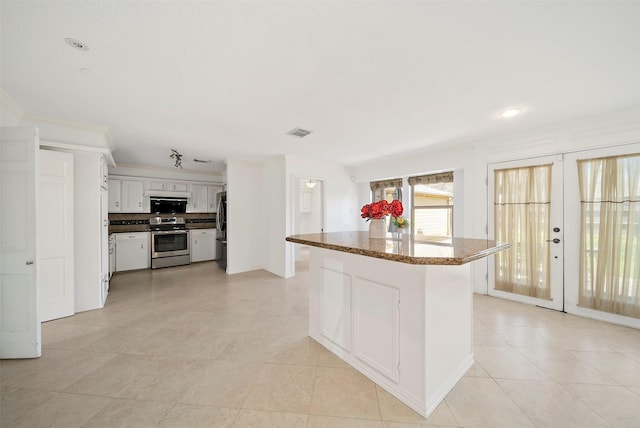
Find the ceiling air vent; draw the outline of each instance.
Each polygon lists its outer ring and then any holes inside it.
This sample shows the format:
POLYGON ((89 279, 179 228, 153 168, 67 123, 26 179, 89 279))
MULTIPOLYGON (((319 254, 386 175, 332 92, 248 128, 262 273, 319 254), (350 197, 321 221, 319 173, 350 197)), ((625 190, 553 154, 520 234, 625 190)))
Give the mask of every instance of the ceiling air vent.
POLYGON ((306 136, 310 134, 312 131, 307 130, 299 128, 295 128, 288 132, 287 131, 287 135, 295 136, 296 137, 301 138, 306 136))

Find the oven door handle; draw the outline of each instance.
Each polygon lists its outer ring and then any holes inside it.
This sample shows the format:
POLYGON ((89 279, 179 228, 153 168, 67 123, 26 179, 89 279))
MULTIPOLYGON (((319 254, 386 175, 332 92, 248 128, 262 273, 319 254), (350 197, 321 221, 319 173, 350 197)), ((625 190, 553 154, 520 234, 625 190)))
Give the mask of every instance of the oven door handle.
POLYGON ((167 234, 186 234, 189 232, 186 230, 173 230, 169 231, 152 231, 151 233, 152 235, 167 234))

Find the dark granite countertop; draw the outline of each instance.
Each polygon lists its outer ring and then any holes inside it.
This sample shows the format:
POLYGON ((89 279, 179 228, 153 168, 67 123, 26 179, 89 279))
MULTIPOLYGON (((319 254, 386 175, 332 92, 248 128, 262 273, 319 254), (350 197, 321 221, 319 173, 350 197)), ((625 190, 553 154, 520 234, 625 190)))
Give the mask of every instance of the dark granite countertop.
POLYGON ((352 231, 350 232, 341 232, 295 235, 287 237, 286 241, 327 249, 394 261, 403 263, 427 265, 461 265, 490 255, 509 248, 511 244, 482 239, 460 238, 446 239, 441 241, 416 239, 411 234, 389 234, 387 239, 370 239, 367 231, 352 231))

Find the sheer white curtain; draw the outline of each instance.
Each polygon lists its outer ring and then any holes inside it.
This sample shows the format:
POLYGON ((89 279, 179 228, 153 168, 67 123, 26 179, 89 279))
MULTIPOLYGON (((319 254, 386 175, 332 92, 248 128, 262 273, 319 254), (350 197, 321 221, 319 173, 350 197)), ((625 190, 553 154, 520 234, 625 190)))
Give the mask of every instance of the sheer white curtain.
POLYGON ((550 300, 549 240, 551 191, 551 164, 545 165, 497 170, 495 172, 494 206, 495 240, 510 243, 512 248, 495 254, 495 289, 543 299, 550 300))
POLYGON ((624 156, 582 160, 578 160, 578 170, 581 200, 580 272, 579 285, 579 305, 588 308, 632 317, 640 318, 640 154, 624 156))

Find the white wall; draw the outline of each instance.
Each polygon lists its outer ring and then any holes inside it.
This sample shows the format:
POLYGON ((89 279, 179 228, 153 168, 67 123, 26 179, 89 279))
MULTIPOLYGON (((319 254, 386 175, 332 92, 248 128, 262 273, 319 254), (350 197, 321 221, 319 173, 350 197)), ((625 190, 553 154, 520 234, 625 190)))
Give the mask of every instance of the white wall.
POLYGON ((232 274, 265 268, 263 255, 266 250, 266 229, 272 227, 264 218, 264 214, 270 212, 270 208, 275 203, 267 201, 263 184, 263 169, 262 164, 235 160, 227 160, 227 214, 228 218, 227 231, 228 246, 227 253, 227 273, 232 274))
POLYGON ((25 115, 24 109, 18 104, 7 94, 0 88, 0 126, 8 127, 11 126, 20 126, 20 121, 21 117, 25 115))
MULTIPOLYGON (((372 180, 445 170, 453 170, 464 177, 463 199, 459 197, 459 192, 456 187, 455 204, 464 204, 462 214, 464 235, 456 235, 474 238, 486 238, 487 212, 487 190, 486 183, 488 163, 528 158, 631 143, 640 141, 640 108, 609 113, 541 129, 530 130, 518 133, 487 139, 472 141, 452 147, 442 147, 401 155, 392 159, 369 163, 352 169, 357 182, 365 184, 372 180)), ((480 293, 487 293, 487 263, 493 263, 493 257, 472 263, 474 290, 480 293)))
MULTIPOLYGON (((414 152, 382 161, 369 163, 353 168, 356 181, 366 187, 368 202, 370 198, 369 182, 384 179, 405 177, 440 171, 454 171, 454 235, 460 237, 473 237, 472 218, 466 217, 465 212, 473 212, 474 208, 473 188, 464 184, 468 178, 473 176, 474 166, 474 151, 473 147, 459 145, 451 147, 445 146, 432 149, 430 151, 414 152)), ((410 208, 411 196, 405 187, 403 205, 408 216, 410 208)))
POLYGON ((278 252, 286 254, 286 264, 285 278, 294 275, 295 261, 293 248, 294 244, 288 243, 284 240, 286 236, 294 233, 294 216, 298 214, 299 208, 297 204, 299 189, 299 178, 306 178, 323 181, 323 193, 325 204, 325 232, 347 231, 360 229, 362 221, 360 217, 361 198, 359 186, 354 182, 351 169, 339 164, 314 161, 290 156, 286 156, 286 227, 285 232, 280 239, 275 239, 268 242, 268 251, 278 252))
POLYGON ((280 251, 272 251, 271 248, 277 248, 280 241, 284 242, 286 235, 285 224, 286 226, 286 214, 287 210, 285 188, 286 190, 285 165, 285 160, 284 156, 280 156, 262 164, 262 189, 256 186, 256 190, 260 189, 263 196, 262 205, 259 209, 264 215, 262 219, 262 227, 264 230, 265 242, 262 243, 264 255, 264 269, 277 275, 284 277, 286 273, 286 261, 284 248, 280 251))

